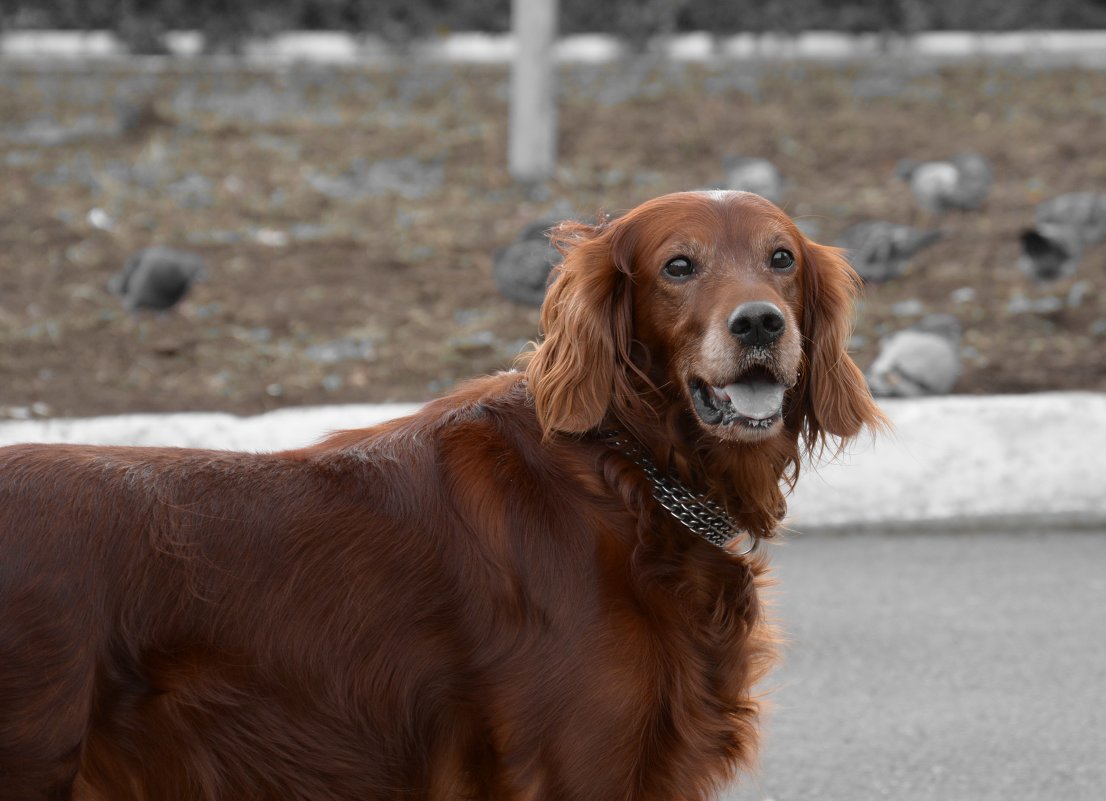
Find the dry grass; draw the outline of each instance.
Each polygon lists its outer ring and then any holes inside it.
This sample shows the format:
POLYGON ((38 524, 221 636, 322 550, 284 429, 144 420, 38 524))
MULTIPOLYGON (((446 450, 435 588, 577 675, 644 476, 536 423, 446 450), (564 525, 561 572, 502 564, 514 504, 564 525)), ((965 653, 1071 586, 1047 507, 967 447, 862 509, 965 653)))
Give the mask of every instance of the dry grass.
POLYGON ((875 64, 841 67, 786 64, 675 66, 644 63, 565 68, 562 75, 560 166, 554 180, 538 188, 517 187, 505 172, 507 75, 505 69, 425 65, 373 71, 300 67, 277 72, 216 71, 186 66, 161 73, 113 65, 65 71, 8 64, 0 75, 0 186, 0 406, 14 414, 80 415, 139 410, 218 409, 249 413, 283 405, 425 399, 465 377, 503 367, 537 331, 537 312, 500 298, 491 279, 490 253, 529 220, 562 203, 582 213, 622 210, 663 192, 719 184, 726 154, 762 155, 778 163, 789 180, 788 211, 817 221, 826 242, 852 222, 871 217, 938 225, 948 234, 895 283, 869 289, 858 315, 857 360, 866 365, 881 334, 915 321, 921 312, 951 311, 964 325, 965 370, 956 391, 980 393, 1106 388, 1106 245, 1088 254, 1077 277, 1054 287, 1031 287, 1015 268, 1018 232, 1031 221, 1035 202, 1065 191, 1106 188, 1106 74, 1005 64, 952 66, 875 64), (154 243, 190 248, 208 258, 211 278, 164 320, 129 317, 104 285, 134 249, 154 243), (969 149, 986 155, 996 171, 993 192, 983 211, 924 220, 890 170, 900 157, 943 157, 969 149), (1076 284, 1083 300, 1046 315, 1014 311, 1017 295, 1067 297, 1076 284), (332 343, 355 344, 356 357, 335 359, 332 343))

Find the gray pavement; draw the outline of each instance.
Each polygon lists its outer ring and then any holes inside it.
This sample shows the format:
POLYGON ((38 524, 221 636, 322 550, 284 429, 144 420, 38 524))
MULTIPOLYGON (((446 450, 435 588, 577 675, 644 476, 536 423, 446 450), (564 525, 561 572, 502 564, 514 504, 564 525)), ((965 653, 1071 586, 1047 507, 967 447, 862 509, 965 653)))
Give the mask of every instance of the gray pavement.
POLYGON ((722 796, 727 801, 1022 801, 1103 801, 1106 789, 1106 530, 1098 532, 934 535, 794 536, 771 550, 778 580, 776 610, 789 638, 782 666, 767 681, 773 706, 767 714, 760 772, 722 796))

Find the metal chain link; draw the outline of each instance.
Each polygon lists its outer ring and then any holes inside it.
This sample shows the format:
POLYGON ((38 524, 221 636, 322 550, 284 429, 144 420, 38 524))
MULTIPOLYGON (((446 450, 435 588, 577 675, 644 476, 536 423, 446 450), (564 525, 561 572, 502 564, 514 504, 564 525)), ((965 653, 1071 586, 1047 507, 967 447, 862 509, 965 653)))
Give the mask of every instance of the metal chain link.
MULTIPOLYGON (((619 432, 609 432, 603 437, 607 442, 618 449, 646 473, 653 487, 653 498, 676 519, 692 532, 716 546, 725 549, 728 543, 744 532, 717 502, 699 497, 673 476, 662 474, 658 467, 630 437, 619 432)), ((749 554, 756 548, 757 538, 751 537, 751 547, 741 555, 749 554)))

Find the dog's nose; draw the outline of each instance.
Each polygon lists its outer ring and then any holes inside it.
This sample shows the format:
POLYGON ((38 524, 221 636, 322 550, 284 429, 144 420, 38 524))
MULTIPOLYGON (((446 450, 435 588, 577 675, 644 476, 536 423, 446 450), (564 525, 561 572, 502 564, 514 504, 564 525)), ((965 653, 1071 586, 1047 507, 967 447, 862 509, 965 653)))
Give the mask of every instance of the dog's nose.
POLYGON ((756 301, 742 304, 732 314, 729 320, 729 329, 739 341, 748 346, 762 346, 772 343, 782 335, 786 325, 784 316, 777 306, 767 301, 756 301))

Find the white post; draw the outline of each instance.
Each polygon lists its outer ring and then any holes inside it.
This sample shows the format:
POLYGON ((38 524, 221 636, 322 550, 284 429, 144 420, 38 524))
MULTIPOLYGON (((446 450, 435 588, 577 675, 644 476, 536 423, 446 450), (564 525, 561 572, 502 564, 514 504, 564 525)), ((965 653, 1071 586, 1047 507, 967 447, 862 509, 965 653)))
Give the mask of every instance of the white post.
POLYGON ((556 78, 553 50, 556 37, 558 8, 558 0, 512 0, 511 13, 515 47, 511 78, 508 157, 509 170, 514 179, 526 181, 540 181, 552 176, 556 164, 557 144, 556 78))

